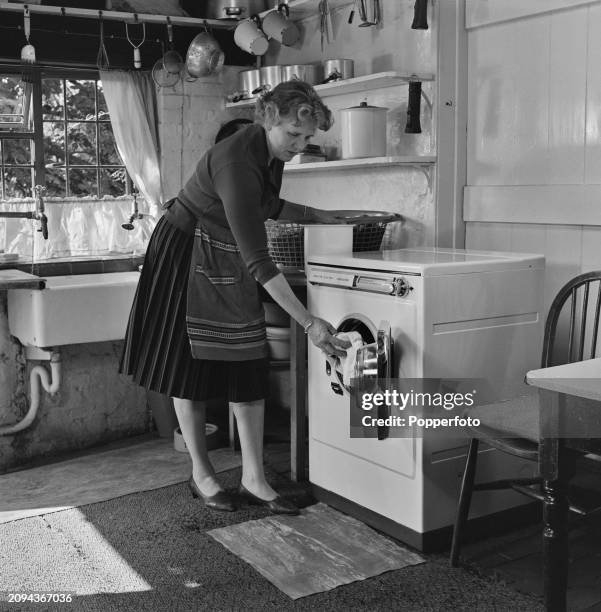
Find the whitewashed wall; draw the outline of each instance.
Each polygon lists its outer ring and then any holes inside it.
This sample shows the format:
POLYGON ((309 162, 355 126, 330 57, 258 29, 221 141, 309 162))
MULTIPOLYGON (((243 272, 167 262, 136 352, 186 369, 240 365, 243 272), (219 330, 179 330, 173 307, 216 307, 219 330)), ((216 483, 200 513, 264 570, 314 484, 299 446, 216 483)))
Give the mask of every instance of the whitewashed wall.
MULTIPOLYGON (((359 28, 360 19, 357 11, 352 25, 347 24, 352 2, 332 11, 334 40, 322 48, 317 7, 314 15, 299 22, 302 37, 294 47, 284 47, 272 42, 265 60, 266 65, 321 62, 326 59, 345 58, 354 60, 356 76, 391 70, 407 73, 436 73, 437 25, 432 5, 428 17, 430 28, 426 30, 412 30, 414 0, 381 0, 382 22, 378 27, 359 28)), ((436 227, 435 212, 435 196, 425 176, 420 170, 410 167, 391 166, 371 169, 335 170, 285 175, 281 194, 286 199, 327 209, 383 210, 403 214, 407 221, 404 230, 394 238, 393 246, 408 246, 434 243, 436 227)), ((325 98, 325 103, 335 112, 335 124, 328 133, 317 135, 313 142, 340 149, 339 109, 357 105, 365 99, 372 105, 387 107, 387 142, 389 155, 436 155, 434 122, 430 111, 422 100, 421 118, 422 134, 404 134, 408 91, 407 84, 350 95, 338 95, 325 98)), ((436 94, 436 85, 424 82, 423 89, 432 100, 436 94)))
POLYGON ((545 290, 547 306, 561 285, 578 272, 601 268, 601 82, 598 75, 601 62, 601 3, 570 0, 503 2, 468 0, 466 18, 468 29, 468 103, 467 176, 464 205, 467 247, 543 253, 548 258, 545 290))
POLYGON ((181 81, 173 87, 166 87, 158 90, 159 127, 161 147, 161 170, 164 196, 166 200, 175 196, 190 176, 203 153, 213 144, 215 136, 221 124, 237 116, 252 117, 252 111, 236 110, 232 111, 225 108, 225 95, 237 89, 238 73, 242 68, 227 66, 219 75, 198 79, 194 81, 181 81))

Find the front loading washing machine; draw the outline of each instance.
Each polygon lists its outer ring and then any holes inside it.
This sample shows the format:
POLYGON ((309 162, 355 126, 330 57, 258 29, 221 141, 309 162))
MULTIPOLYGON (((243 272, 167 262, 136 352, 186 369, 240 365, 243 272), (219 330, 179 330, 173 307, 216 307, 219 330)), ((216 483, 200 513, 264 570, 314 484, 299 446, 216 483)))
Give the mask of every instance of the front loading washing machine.
MULTIPOLYGON (((392 379, 479 379, 487 382, 479 391, 481 404, 529 392, 522 383, 526 372, 539 366, 541 355, 544 257, 535 255, 431 248, 417 248, 352 254, 307 255, 308 306, 311 313, 332 323, 340 331, 359 332, 365 344, 385 342, 392 379)), ((351 397, 339 371, 320 350, 311 345, 308 352, 309 478, 317 498, 341 509, 422 550, 438 549, 449 540, 468 443, 464 432, 460 428, 442 436, 425 433, 413 436, 352 437, 350 425, 351 397)), ((485 447, 479 458, 477 479, 533 475, 534 465, 485 447)), ((470 517, 486 517, 526 503, 524 497, 509 491, 480 492, 474 496, 470 517)))

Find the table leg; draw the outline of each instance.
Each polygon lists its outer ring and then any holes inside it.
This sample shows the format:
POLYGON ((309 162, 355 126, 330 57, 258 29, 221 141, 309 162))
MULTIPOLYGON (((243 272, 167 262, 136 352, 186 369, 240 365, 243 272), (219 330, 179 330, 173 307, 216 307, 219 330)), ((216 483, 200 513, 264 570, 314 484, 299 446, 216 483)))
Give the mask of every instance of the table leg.
POLYGON ((543 485, 544 500, 543 505, 543 564, 544 598, 546 609, 553 612, 565 612, 567 603, 566 598, 567 587, 568 559, 567 523, 568 507, 566 493, 566 484, 561 480, 548 481, 544 480, 543 485))
POLYGON ((540 415, 541 441, 539 451, 539 468, 543 483, 543 576, 544 600, 547 611, 564 612, 567 606, 568 550, 567 527, 568 516, 567 483, 565 477, 565 467, 562 463, 562 448, 565 442, 561 439, 563 415, 565 408, 565 396, 539 388, 540 403, 542 410, 540 415))
POLYGON ((290 424, 291 442, 291 479, 296 482, 305 481, 306 455, 306 438, 307 434, 306 421, 307 371, 306 366, 307 344, 303 328, 291 317, 291 359, 290 368, 291 390, 291 420, 290 424))

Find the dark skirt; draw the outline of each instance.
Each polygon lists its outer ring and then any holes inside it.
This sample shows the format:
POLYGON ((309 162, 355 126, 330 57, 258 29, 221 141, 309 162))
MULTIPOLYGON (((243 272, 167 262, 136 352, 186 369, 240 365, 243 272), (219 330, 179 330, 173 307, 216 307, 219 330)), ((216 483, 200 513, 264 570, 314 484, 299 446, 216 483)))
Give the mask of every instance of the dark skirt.
POLYGON ((150 390, 173 397, 194 400, 225 398, 233 402, 255 401, 267 397, 269 389, 269 368, 267 359, 248 361, 223 361, 197 360, 192 357, 186 327, 186 303, 188 276, 194 236, 185 233, 162 217, 158 222, 149 242, 128 323, 123 352, 119 369, 121 373, 131 375, 136 383, 150 390))

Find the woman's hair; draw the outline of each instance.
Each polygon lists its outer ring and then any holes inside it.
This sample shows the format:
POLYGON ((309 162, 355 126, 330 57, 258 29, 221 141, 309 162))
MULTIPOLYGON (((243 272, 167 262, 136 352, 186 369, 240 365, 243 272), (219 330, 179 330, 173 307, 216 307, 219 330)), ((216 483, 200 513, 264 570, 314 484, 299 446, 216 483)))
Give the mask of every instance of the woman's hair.
POLYGON ((244 128, 248 124, 254 123, 250 119, 242 118, 237 118, 227 122, 221 126, 215 138, 215 144, 228 137, 232 135, 236 132, 244 128))
POLYGON ((303 81, 296 79, 280 83, 275 88, 264 93, 258 100, 255 107, 255 119, 264 125, 266 118, 266 113, 271 107, 274 122, 278 122, 281 117, 294 117, 298 123, 311 119, 315 121, 319 129, 326 131, 331 127, 333 120, 331 111, 323 102, 311 85, 303 81))

